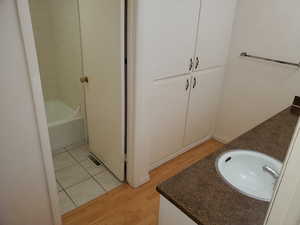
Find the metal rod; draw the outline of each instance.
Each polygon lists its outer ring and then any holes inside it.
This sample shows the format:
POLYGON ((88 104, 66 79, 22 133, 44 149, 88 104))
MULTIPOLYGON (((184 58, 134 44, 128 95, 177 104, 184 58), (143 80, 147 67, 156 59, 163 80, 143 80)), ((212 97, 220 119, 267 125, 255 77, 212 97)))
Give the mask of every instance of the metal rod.
POLYGON ((240 56, 245 57, 253 58, 267 61, 277 63, 288 65, 295 66, 299 68, 300 68, 300 61, 297 65, 297 63, 293 63, 279 60, 276 60, 268 58, 256 56, 250 55, 246 52, 242 52, 240 55, 240 56))

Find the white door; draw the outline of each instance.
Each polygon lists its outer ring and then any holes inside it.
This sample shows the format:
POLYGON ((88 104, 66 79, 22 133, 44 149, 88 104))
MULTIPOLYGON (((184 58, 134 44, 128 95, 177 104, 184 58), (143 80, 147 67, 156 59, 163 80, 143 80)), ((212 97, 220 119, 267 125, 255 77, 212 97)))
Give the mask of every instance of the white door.
POLYGON ((124 100, 125 96, 124 87, 125 83, 124 72, 124 0, 79 0, 79 6, 81 26, 84 75, 88 77, 89 82, 85 85, 86 99, 87 120, 90 150, 93 153, 104 162, 104 163, 120 180, 124 180, 124 134, 125 130, 124 125, 124 100))
POLYGON ((197 51, 195 61, 196 70, 201 70, 217 66, 224 65, 226 62, 231 36, 232 29, 235 13, 236 4, 236 0, 201 0, 201 12, 200 14, 197 43, 197 51))
POLYGON ((214 123, 216 116, 217 109, 221 92, 224 70, 219 68, 217 69, 207 70, 194 73, 191 84, 191 90, 188 113, 187 116, 187 122, 185 135, 184 144, 187 145, 200 141, 207 137, 211 136, 214 128, 214 123))
POLYGON ((150 154, 151 162, 155 163, 173 154, 182 149, 184 133, 187 105, 190 89, 191 76, 184 76, 180 77, 170 78, 154 82, 151 99, 148 104, 152 105, 149 110, 153 109, 149 115, 149 123, 151 127, 150 132, 150 154))
POLYGON ((150 77, 154 80, 159 78, 163 78, 175 75, 184 74, 189 72, 190 60, 194 57, 200 4, 200 0, 138 0, 137 31, 137 44, 139 51, 137 55, 140 67, 146 69, 142 73, 150 77))

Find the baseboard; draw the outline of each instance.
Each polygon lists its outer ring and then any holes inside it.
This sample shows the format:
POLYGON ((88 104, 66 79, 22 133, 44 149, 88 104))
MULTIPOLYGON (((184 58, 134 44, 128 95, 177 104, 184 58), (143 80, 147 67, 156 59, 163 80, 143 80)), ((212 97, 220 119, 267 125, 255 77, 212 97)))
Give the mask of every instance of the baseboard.
POLYGON ((220 142, 224 144, 226 144, 230 142, 230 140, 225 139, 227 138, 217 136, 215 135, 214 134, 212 138, 219 142, 220 142))
POLYGON ((212 138, 211 134, 210 136, 205 137, 205 138, 198 141, 185 147, 179 151, 176 152, 158 161, 151 164, 150 167, 150 171, 156 168, 169 161, 186 152, 199 145, 212 138))
POLYGON ((140 178, 138 182, 136 183, 130 183, 128 184, 134 188, 137 188, 146 183, 149 181, 150 181, 150 177, 148 174, 147 176, 140 178))

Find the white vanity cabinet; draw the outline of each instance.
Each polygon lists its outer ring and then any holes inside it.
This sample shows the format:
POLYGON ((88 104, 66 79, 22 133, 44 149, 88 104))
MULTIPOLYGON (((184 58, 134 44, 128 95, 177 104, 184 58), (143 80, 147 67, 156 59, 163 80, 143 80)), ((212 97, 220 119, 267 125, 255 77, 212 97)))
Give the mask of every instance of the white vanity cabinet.
POLYGON ((193 60, 195 49, 198 27, 198 20, 201 0, 149 0, 138 0, 137 38, 139 44, 142 48, 141 59, 147 76, 150 76, 153 80, 166 77, 182 74, 189 73, 191 60, 193 60))
POLYGON ((169 201, 165 198, 162 196, 160 196, 160 206, 159 217, 159 221, 158 225, 197 225, 197 223, 196 223, 185 214, 169 201))
POLYGON ((174 77, 162 80, 156 81, 153 83, 151 101, 147 103, 151 105, 148 120, 150 120, 149 125, 151 135, 150 136, 150 143, 151 147, 150 158, 151 162, 156 162, 179 151, 182 147, 182 142, 184 137, 186 121, 186 113, 189 99, 191 80, 191 76, 182 76, 180 77, 174 77))
POLYGON ((150 163, 150 169, 154 168, 210 138, 213 134, 215 117, 223 79, 223 67, 226 61, 237 0, 187 0, 183 1, 177 0, 138 0, 136 26, 136 73, 141 84, 137 87, 142 96, 139 112, 144 112, 142 116, 145 124, 142 136, 147 143, 145 147, 149 153, 150 163))
POLYGON ((222 67, 208 70, 201 71, 193 73, 192 77, 190 94, 186 120, 186 127, 184 141, 184 145, 187 146, 205 138, 212 136, 214 129, 215 122, 219 99, 221 92, 224 70, 222 67))
POLYGON ((143 46, 143 52, 142 57, 143 65, 146 69, 147 76, 149 76, 154 80, 182 74, 187 74, 195 70, 200 70, 225 65, 231 34, 236 5, 236 0, 186 0, 182 1, 176 0, 138 0, 138 12, 139 16, 137 22, 137 37, 140 46, 143 46))
POLYGON ((179 154, 186 149, 185 147, 206 139, 212 136, 223 78, 224 71, 222 67, 196 72, 186 76, 173 77, 161 80, 155 81, 151 91, 151 101, 147 103, 151 105, 149 114, 150 146, 150 160, 155 163, 151 167, 155 167, 179 154))
POLYGON ((235 11, 237 0, 201 0, 201 7, 198 30, 197 44, 195 58, 195 71, 202 70, 219 66, 225 65, 229 48, 231 36, 233 22, 235 15, 235 11))

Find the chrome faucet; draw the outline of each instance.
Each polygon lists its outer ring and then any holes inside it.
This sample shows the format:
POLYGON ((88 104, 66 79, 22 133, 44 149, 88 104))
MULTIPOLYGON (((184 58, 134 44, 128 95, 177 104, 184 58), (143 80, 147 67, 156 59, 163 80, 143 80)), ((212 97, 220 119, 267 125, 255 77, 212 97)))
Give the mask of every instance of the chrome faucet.
POLYGON ((267 165, 263 166, 262 169, 266 172, 267 172, 272 176, 273 176, 276 181, 279 177, 280 175, 280 173, 279 173, 269 166, 267 165))

